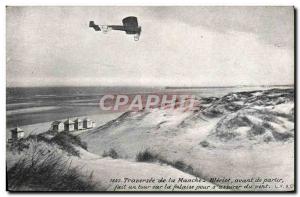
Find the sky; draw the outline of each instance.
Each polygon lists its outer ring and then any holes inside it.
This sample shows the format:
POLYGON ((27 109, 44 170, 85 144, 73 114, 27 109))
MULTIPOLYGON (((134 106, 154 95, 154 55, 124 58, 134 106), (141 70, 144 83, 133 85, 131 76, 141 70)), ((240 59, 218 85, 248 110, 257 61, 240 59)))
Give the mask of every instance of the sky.
POLYGON ((294 11, 292 7, 127 7, 41 7, 6 7, 6 79, 8 87, 25 86, 222 86, 245 85, 274 85, 293 84, 294 80, 294 11), (132 36, 120 31, 112 31, 106 34, 92 30, 88 25, 90 20, 94 20, 96 24, 118 25, 126 16, 136 16, 142 29, 140 40, 135 42, 132 36))

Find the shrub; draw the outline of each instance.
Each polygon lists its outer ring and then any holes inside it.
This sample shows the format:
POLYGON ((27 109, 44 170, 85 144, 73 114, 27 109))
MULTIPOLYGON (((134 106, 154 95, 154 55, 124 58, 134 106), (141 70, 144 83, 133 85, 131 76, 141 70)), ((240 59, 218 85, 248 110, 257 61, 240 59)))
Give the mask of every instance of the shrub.
POLYGON ((72 135, 67 132, 60 132, 62 133, 58 133, 54 138, 51 139, 55 141, 59 139, 67 141, 71 143, 72 144, 77 145, 81 147, 86 150, 87 150, 87 145, 86 143, 81 141, 80 137, 72 135))
POLYGON ((256 124, 254 124, 251 128, 251 133, 254 135, 260 135, 264 134, 266 130, 264 126, 256 124))
POLYGON ((7 146, 8 150, 11 151, 15 152, 15 151, 19 153, 23 151, 24 149, 28 149, 29 147, 29 143, 28 143, 23 139, 19 139, 21 140, 14 141, 9 144, 9 146, 7 146))
POLYGON ((136 161, 141 162, 153 162, 159 160, 157 155, 156 155, 152 153, 148 150, 146 149, 145 151, 141 152, 139 152, 136 156, 136 161))
POLYGON ((74 136, 66 132, 63 132, 56 134, 53 138, 49 139, 44 136, 44 134, 33 135, 29 135, 27 138, 21 139, 17 141, 12 143, 9 148, 9 150, 14 151, 22 152, 24 149, 28 149, 29 145, 31 141, 42 142, 44 142, 48 144, 55 144, 57 145, 63 150, 74 156, 80 156, 79 153, 73 145, 78 146, 86 150, 87 150, 87 145, 86 143, 81 141, 81 140, 78 136, 74 136))
POLYGON ((80 138, 78 136, 74 136, 69 134, 66 132, 63 132, 59 133, 49 141, 52 143, 54 143, 60 146, 60 148, 66 151, 72 155, 77 156, 79 156, 79 152, 77 151, 73 145, 76 145, 81 147, 86 150, 87 148, 87 147, 86 143, 82 142, 80 138))
POLYGON ((154 154, 152 153, 147 149, 143 151, 138 153, 136 157, 136 161, 141 162, 154 162, 158 161, 158 162, 172 166, 175 168, 188 173, 193 174, 193 168, 189 165, 185 164, 184 162, 179 160, 180 161, 175 161, 171 162, 165 159, 157 154, 154 154))
POLYGON ((202 140, 199 144, 203 147, 209 147, 209 143, 205 140, 203 142, 202 140))
POLYGON ((160 155, 151 153, 148 149, 138 153, 136 157, 136 161, 139 162, 155 162, 157 161, 162 164, 166 164, 171 166, 179 170, 187 173, 197 177, 201 177, 203 179, 207 179, 207 180, 209 179, 202 175, 202 173, 194 171, 193 167, 191 165, 187 165, 184 161, 179 160, 175 161, 169 161, 161 156, 160 155))
POLYGON ((273 137, 269 135, 265 136, 264 135, 263 140, 264 142, 268 143, 272 141, 273 141, 273 137))
POLYGON ((107 153, 105 150, 102 156, 105 157, 110 157, 114 159, 120 158, 119 157, 119 156, 117 152, 113 149, 111 148, 107 153))
POLYGON ((12 167, 7 171, 8 190, 11 191, 96 191, 96 184, 93 180, 93 174, 91 173, 88 175, 82 174, 77 167, 71 167, 70 162, 67 160, 63 159, 63 156, 59 156, 53 152, 49 153, 46 149, 43 150, 36 150, 32 153, 30 157, 26 157, 22 158, 12 167))
POLYGON ((192 166, 186 164, 182 161, 177 161, 173 163, 172 166, 182 171, 186 172, 190 174, 193 174, 193 170, 194 171, 192 167, 192 166))
POLYGON ((289 139, 294 137, 293 133, 287 132, 282 133, 274 131, 272 131, 273 137, 274 137, 276 141, 285 141, 289 140, 289 139))

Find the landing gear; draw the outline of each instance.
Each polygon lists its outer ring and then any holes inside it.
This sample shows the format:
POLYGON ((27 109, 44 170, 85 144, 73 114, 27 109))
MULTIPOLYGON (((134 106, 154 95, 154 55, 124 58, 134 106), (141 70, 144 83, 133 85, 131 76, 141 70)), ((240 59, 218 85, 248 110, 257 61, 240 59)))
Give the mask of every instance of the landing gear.
POLYGON ((139 40, 140 34, 135 34, 134 36, 134 40, 137 41, 139 40))

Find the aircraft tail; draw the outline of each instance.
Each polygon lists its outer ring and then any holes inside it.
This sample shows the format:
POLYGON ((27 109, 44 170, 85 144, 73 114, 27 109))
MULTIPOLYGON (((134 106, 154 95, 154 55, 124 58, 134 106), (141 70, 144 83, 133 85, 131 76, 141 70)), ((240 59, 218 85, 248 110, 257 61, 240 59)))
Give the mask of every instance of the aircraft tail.
POLYGON ((89 23, 89 27, 94 29, 96 31, 101 31, 100 27, 93 22, 95 21, 90 21, 89 23))

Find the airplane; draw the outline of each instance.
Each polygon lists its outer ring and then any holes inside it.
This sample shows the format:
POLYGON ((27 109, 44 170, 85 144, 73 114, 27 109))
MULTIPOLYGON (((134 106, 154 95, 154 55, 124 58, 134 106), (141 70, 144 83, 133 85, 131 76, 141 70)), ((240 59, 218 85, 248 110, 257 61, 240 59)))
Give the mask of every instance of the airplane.
POLYGON ((126 34, 133 34, 134 36, 134 40, 137 41, 138 41, 141 33, 141 26, 138 26, 138 24, 137 17, 131 16, 127 17, 122 20, 123 25, 96 25, 94 21, 90 21, 89 23, 89 27, 94 29, 96 31, 103 31, 101 32, 106 33, 109 31, 114 30, 125 31, 126 34))

